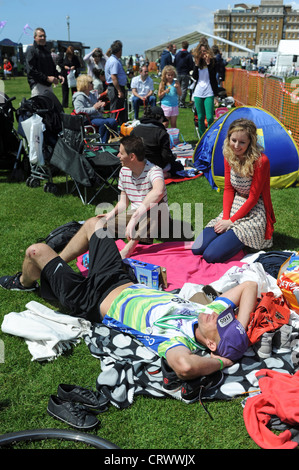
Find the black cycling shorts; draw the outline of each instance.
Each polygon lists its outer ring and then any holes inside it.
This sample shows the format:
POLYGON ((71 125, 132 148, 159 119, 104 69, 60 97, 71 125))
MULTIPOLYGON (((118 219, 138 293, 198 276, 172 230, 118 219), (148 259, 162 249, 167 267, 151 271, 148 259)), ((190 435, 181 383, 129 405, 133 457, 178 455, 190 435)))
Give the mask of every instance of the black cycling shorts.
POLYGON ((89 268, 87 277, 73 270, 63 259, 58 256, 51 260, 42 270, 40 279, 41 283, 41 296, 47 300, 57 300, 70 311, 71 315, 84 318, 92 322, 101 322, 101 319, 99 306, 104 299, 113 289, 126 283, 134 281, 124 270, 123 263, 117 247, 114 240, 107 236, 99 237, 95 232, 90 239, 89 248, 89 268))

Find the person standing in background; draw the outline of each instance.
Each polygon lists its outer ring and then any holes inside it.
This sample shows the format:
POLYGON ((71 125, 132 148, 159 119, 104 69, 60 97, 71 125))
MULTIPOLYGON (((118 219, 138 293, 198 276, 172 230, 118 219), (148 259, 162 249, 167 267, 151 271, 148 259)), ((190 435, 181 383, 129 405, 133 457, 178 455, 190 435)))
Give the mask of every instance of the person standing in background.
POLYGON ((111 55, 108 59, 105 66, 105 75, 108 86, 108 96, 110 103, 110 111, 121 109, 123 109, 119 114, 118 122, 120 125, 128 120, 126 105, 126 91, 125 87, 127 83, 127 76, 125 71, 120 60, 122 54, 122 50, 123 46, 121 41, 117 40, 112 43, 111 48, 111 55))

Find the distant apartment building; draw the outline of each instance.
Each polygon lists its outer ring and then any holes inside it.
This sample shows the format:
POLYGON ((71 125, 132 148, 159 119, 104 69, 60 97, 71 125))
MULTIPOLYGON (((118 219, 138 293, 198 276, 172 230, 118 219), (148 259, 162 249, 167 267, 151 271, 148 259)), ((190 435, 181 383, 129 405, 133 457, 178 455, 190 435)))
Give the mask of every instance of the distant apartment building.
MULTIPOLYGON (((276 51, 281 39, 299 40, 299 11, 293 9, 291 5, 284 5, 282 0, 261 0, 260 5, 256 5, 241 3, 236 4, 232 7, 228 6, 226 10, 219 9, 214 14, 214 35, 238 44, 252 50, 256 53, 263 51, 276 51)), ((214 40, 214 44, 218 44, 225 56, 243 56, 244 52, 234 46, 214 40)))

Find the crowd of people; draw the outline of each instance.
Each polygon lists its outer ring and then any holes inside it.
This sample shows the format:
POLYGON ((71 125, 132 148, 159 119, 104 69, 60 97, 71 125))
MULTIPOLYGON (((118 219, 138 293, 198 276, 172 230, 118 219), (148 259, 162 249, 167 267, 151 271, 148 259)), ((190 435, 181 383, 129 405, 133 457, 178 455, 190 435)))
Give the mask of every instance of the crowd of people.
MULTIPOLYGON (((157 223, 157 230, 170 219, 165 181, 165 174, 173 172, 177 162, 171 153, 167 125, 175 127, 179 108, 185 106, 190 71, 195 82, 193 97, 199 120, 200 133, 204 133, 204 118, 210 125, 214 117, 214 100, 224 72, 217 69, 215 56, 207 41, 203 39, 190 55, 187 42, 175 56, 170 45, 161 55, 161 81, 158 92, 161 107, 152 101, 153 90, 146 65, 141 67, 140 74, 132 80, 132 85, 136 114, 140 103, 148 101, 149 105, 141 122, 130 135, 120 141, 119 158, 121 165, 119 180, 120 198, 113 211, 88 219, 59 255, 47 245, 40 243, 32 245, 27 249, 21 273, 0 278, 0 287, 13 290, 35 290, 40 278, 42 296, 47 299, 57 299, 75 316, 83 317, 93 322, 113 322, 114 327, 128 326, 143 335, 153 337, 157 353, 166 360, 179 379, 190 380, 200 376, 213 373, 241 358, 248 346, 246 329, 257 299, 257 284, 250 280, 225 293, 207 306, 197 306, 168 292, 160 293, 140 286, 123 270, 122 259, 130 257, 140 240, 152 240, 153 224, 157 223), (89 249, 89 271, 87 279, 72 269, 68 264, 89 249), (128 240, 120 254, 114 242, 119 233, 106 236, 112 227, 123 227, 122 238, 128 240), (192 353, 199 347, 208 348, 211 356, 199 356, 192 353), (161 208, 162 216, 153 218, 152 207, 161 208), (144 295, 147 299, 146 307, 137 308, 144 295), (232 313, 238 306, 238 318, 232 313)), ((251 120, 238 119, 230 125, 224 144, 225 184, 223 199, 223 210, 219 216, 209 222, 192 246, 194 256, 202 255, 208 263, 224 263, 242 249, 248 247, 260 250, 271 246, 275 220, 270 193, 270 162, 257 142, 257 128, 251 120)), ((45 46, 47 36, 41 27, 35 31, 33 47, 27 52, 27 76, 33 96, 51 88, 60 81, 64 87, 70 71, 74 70, 76 85, 72 99, 76 111, 85 113, 92 122, 99 127, 103 140, 108 140, 103 120, 115 129, 115 118, 103 118, 101 111, 106 106, 100 95, 106 91, 111 110, 122 109, 118 123, 127 122, 126 91, 127 75, 120 60, 122 53, 122 41, 114 41, 107 55, 97 48, 84 57, 88 68, 87 74, 81 74, 72 47, 67 50, 58 70, 45 46), (101 75, 105 76, 106 90, 103 79, 97 94, 93 93, 95 80, 101 75)), ((65 85, 63 96, 66 105, 67 97, 65 85)))
POLYGON ((71 95, 71 106, 76 108, 76 103, 73 98, 77 88, 77 79, 80 74, 85 73, 92 78, 93 86, 91 92, 95 94, 97 99, 108 101, 110 111, 121 110, 118 114, 118 125, 128 121, 128 89, 132 92, 132 105, 135 119, 139 118, 139 106, 155 106, 158 99, 171 127, 176 127, 179 108, 185 108, 188 91, 194 103, 198 117, 199 136, 205 131, 205 117, 210 125, 213 118, 214 106, 220 86, 225 78, 225 64, 219 50, 210 48, 206 38, 202 38, 197 47, 190 51, 188 41, 183 41, 180 49, 176 51, 176 45, 170 44, 162 51, 158 64, 161 80, 156 97, 153 80, 149 74, 149 61, 137 54, 133 63, 132 55, 128 61, 126 71, 122 60, 123 46, 120 40, 115 40, 105 54, 99 46, 89 52, 80 60, 78 52, 71 46, 59 53, 53 50, 49 52, 46 46, 46 32, 41 28, 37 28, 34 33, 34 41, 32 46, 28 48, 26 55, 26 71, 32 95, 45 89, 50 90, 60 82, 62 86, 62 107, 67 109, 70 105, 69 99, 71 95))

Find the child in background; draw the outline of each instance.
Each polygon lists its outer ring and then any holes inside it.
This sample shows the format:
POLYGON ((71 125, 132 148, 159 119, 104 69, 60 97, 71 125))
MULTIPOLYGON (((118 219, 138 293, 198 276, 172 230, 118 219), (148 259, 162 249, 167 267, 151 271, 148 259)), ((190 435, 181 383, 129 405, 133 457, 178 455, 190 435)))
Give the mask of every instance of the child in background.
POLYGON ((177 117, 179 112, 178 103, 178 96, 181 96, 182 93, 180 85, 176 78, 176 69, 170 65, 166 65, 163 69, 160 83, 158 93, 158 97, 161 101, 161 106, 164 112, 165 116, 169 119, 170 127, 172 128, 176 128, 177 117))

